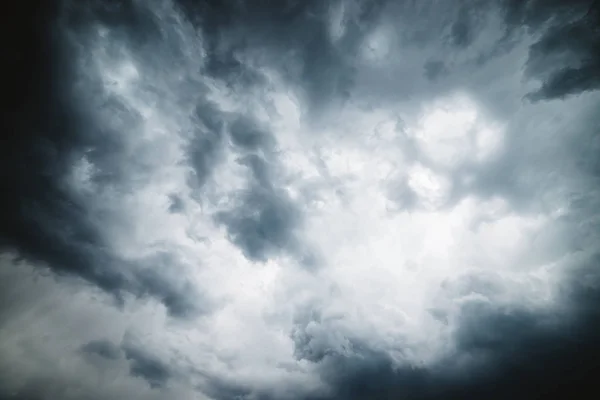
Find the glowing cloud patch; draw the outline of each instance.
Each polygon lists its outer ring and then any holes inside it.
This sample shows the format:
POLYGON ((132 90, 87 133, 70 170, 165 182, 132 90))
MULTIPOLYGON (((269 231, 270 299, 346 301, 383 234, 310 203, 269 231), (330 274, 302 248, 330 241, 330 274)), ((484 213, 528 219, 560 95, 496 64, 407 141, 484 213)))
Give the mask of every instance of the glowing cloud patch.
POLYGON ((465 163, 485 161, 497 151, 501 145, 503 132, 500 125, 484 116, 483 112, 479 110, 476 104, 465 95, 453 95, 453 96, 441 98, 424 107, 421 116, 410 130, 411 136, 415 138, 420 149, 431 162, 445 168, 454 168, 465 163))

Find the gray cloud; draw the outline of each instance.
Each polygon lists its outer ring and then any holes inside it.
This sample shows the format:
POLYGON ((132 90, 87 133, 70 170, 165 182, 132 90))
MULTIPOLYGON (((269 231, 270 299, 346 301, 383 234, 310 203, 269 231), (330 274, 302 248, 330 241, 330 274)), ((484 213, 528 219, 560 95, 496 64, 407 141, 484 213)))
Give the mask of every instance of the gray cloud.
POLYGON ((262 148, 267 147, 270 141, 272 141, 272 136, 262 130, 256 123, 246 118, 241 117, 234 121, 229 128, 232 141, 237 146, 245 150, 249 150, 250 151, 262 148))
POLYGON ((118 346, 114 345, 112 342, 105 340, 96 340, 88 343, 81 348, 84 353, 90 354, 94 354, 106 359, 113 360, 119 359, 121 356, 121 351, 118 346))
POLYGON ((306 95, 313 114, 318 115, 320 107, 327 107, 328 103, 347 96, 352 85, 354 72, 351 56, 357 52, 362 38, 374 25, 383 7, 384 1, 362 2, 349 2, 346 9, 345 34, 336 44, 330 39, 327 17, 329 5, 318 1, 274 3, 269 2, 259 5, 233 1, 217 2, 206 2, 196 7, 183 1, 192 16, 197 13, 201 21, 200 26, 207 34, 210 50, 209 71, 214 71, 217 75, 242 86, 261 83, 262 79, 251 70, 243 66, 240 59, 245 48, 257 47, 262 53, 253 66, 259 68, 267 65, 275 67, 290 80, 297 83, 306 95))
POLYGON ((267 161, 255 155, 250 155, 243 158, 238 161, 252 171, 253 181, 245 192, 240 194, 240 204, 235 206, 232 210, 220 212, 217 216, 217 221, 225 225, 232 241, 239 246, 248 258, 255 261, 266 261, 273 252, 282 251, 287 251, 302 258, 302 254, 294 254, 301 250, 299 241, 294 232, 300 221, 301 217, 299 209, 282 191, 273 184, 271 174, 271 168, 267 161))
POLYGON ((163 303, 171 315, 177 317, 188 317, 209 312, 211 307, 210 302, 202 297, 188 281, 179 282, 171 277, 173 273, 177 270, 176 265, 178 264, 166 255, 164 260, 158 260, 158 262, 150 262, 144 263, 148 266, 142 270, 138 275, 139 284, 138 295, 142 295, 147 294, 156 298, 163 303))
MULTIPOLYGON (((598 344, 598 159, 597 116, 600 61, 599 2, 587 1, 341 2, 274 2, 214 1, 195 2, 89 1, 47 5, 8 36, 29 41, 9 63, 11 105, 2 124, 9 136, 0 147, 1 192, 0 217, 0 361, 0 398, 29 399, 64 398, 196 398, 202 394, 215 399, 428 399, 572 397, 595 384, 598 344), (452 166, 408 134, 420 120, 423 107, 456 92, 465 93, 487 127, 497 123, 503 142, 491 157, 460 156, 452 166), (447 180, 449 189, 432 215, 444 215, 428 231, 421 217, 428 210, 411 170, 417 164, 434 177, 447 180), (463 229, 467 216, 452 212, 466 200, 493 201, 501 199, 507 218, 483 210, 463 229), (394 119, 390 142, 371 134, 369 117, 394 119), (365 165, 382 159, 396 161, 382 188, 362 183, 378 179, 379 170, 365 165), (292 110, 280 118, 266 104, 287 96, 292 110), (394 204, 387 219, 377 220, 380 197, 394 204), (550 292, 547 304, 536 290, 538 282, 550 292), (308 165, 313 151, 323 156, 319 165, 308 165), (345 201, 327 195, 339 187, 345 201), (129 341, 128 331, 135 331, 142 340, 129 341), (365 223, 344 220, 350 213, 365 223), (528 228, 543 219, 542 228, 528 228), (318 220, 329 212, 336 218, 318 220)), ((452 124, 442 120, 442 132, 448 134, 452 124)))
MULTIPOLYGON (((569 296, 570 307, 561 314, 542 314, 521 310, 499 309, 487 302, 473 301, 462 306, 460 329, 456 333, 458 349, 434 368, 413 367, 396 367, 387 355, 356 343, 346 347, 342 352, 333 350, 327 345, 328 351, 315 353, 317 347, 325 350, 322 334, 332 334, 322 331, 320 338, 303 330, 297 341, 302 357, 319 365, 322 377, 334 385, 335 392, 323 398, 348 399, 362 398, 389 399, 481 398, 500 399, 508 397, 531 398, 571 394, 583 388, 593 386, 593 368, 599 350, 593 332, 597 332, 595 301, 598 293, 594 290, 572 287, 569 296)), ((319 317, 312 322, 320 325, 319 317)))
POLYGON ((197 130, 191 140, 189 157, 193 170, 195 185, 201 187, 209 177, 212 170, 218 162, 219 152, 222 146, 223 136, 223 127, 224 121, 222 113, 216 108, 208 104, 202 104, 197 106, 196 111, 198 117, 205 128, 197 130))
POLYGON ((451 30, 451 34, 452 44, 458 47, 468 47, 472 43, 474 34, 473 31, 471 17, 468 13, 468 11, 463 9, 459 14, 458 18, 453 24, 451 30))
POLYGON ((562 2, 558 1, 549 2, 529 1, 515 8, 508 7, 509 21, 515 23, 519 21, 537 30, 543 29, 539 40, 531 46, 528 61, 528 66, 533 75, 541 77, 542 82, 540 88, 528 96, 532 101, 558 98, 598 89, 600 82, 598 73, 600 62, 597 54, 600 47, 600 38, 596 27, 600 19, 600 8, 597 1, 562 2), (544 21, 549 21, 549 27, 539 28, 544 21))
POLYGON ((424 71, 425 75, 429 80, 434 81, 438 78, 446 73, 446 68, 444 62, 437 60, 429 60, 424 65, 424 71))
POLYGON ((132 376, 141 378, 147 381, 151 388, 159 388, 167 384, 171 376, 171 372, 168 365, 137 347, 126 344, 122 346, 126 358, 130 361, 130 372, 132 376))
POLYGON ((81 49, 57 43, 74 32, 82 34, 89 28, 83 21, 101 21, 124 35, 123 40, 137 40, 136 35, 147 33, 156 28, 153 15, 129 2, 112 5, 96 2, 83 2, 68 8, 67 20, 70 25, 57 27, 54 23, 55 13, 49 16, 52 26, 45 22, 39 29, 52 30, 47 39, 32 38, 31 58, 36 56, 36 46, 46 45, 58 50, 52 64, 33 62, 31 67, 40 68, 40 80, 34 89, 41 92, 34 98, 24 100, 27 114, 36 116, 30 121, 31 127, 19 130, 25 135, 8 138, 2 169, 17 168, 18 172, 3 182, 7 191, 14 194, 2 206, 2 244, 4 248, 17 249, 23 256, 43 263, 59 274, 76 275, 113 294, 120 300, 127 291, 137 296, 150 296, 162 301, 173 315, 182 316, 193 308, 189 289, 179 294, 166 275, 157 278, 155 273, 132 271, 131 261, 124 259, 113 251, 99 221, 103 218, 113 219, 115 214, 101 216, 94 213, 89 197, 78 192, 69 182, 70 170, 81 156, 85 155, 96 171, 90 178, 92 184, 107 188, 119 187, 127 191, 137 186, 140 179, 149 179, 149 171, 142 157, 127 161, 127 151, 121 139, 124 132, 138 132, 141 121, 139 113, 115 96, 104 92, 91 72, 82 79, 87 86, 98 90, 93 101, 100 112, 110 116, 114 124, 106 124, 74 101, 86 101, 88 93, 83 94, 77 89, 79 73, 68 59, 81 56, 81 49))

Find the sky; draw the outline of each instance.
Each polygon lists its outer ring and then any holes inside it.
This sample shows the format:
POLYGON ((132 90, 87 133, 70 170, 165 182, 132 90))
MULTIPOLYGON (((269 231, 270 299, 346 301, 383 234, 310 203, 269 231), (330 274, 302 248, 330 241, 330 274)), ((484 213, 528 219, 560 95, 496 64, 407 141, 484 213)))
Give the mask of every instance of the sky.
POLYGON ((0 155, 0 400, 91 399, 305 400, 412 399, 541 399, 555 395, 578 399, 584 389, 598 392, 594 370, 600 366, 600 113, 600 2, 589 0, 103 0, 66 0, 24 4, 10 12, 4 27, 2 132, 0 155))

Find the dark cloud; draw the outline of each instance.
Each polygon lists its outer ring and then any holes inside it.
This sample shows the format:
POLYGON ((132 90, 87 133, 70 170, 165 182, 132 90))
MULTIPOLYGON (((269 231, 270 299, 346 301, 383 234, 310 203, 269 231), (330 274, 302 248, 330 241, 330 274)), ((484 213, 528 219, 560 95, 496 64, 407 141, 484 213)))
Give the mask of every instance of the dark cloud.
POLYGON ((521 310, 495 310, 487 304, 473 304, 464 309, 465 319, 458 334, 459 351, 476 362, 481 359, 485 367, 481 378, 469 383, 465 376, 466 388, 473 393, 479 393, 491 398, 517 397, 515 398, 548 397, 555 395, 566 396, 573 392, 593 387, 593 372, 600 349, 600 344, 596 338, 599 328, 597 311, 592 304, 597 301, 598 291, 578 287, 570 289, 578 292, 571 300, 570 315, 563 315, 529 312, 521 310))
POLYGON ((428 80, 434 81, 445 74, 447 71, 446 67, 443 61, 435 60, 429 60, 424 65, 424 73, 428 80))
POLYGON ((461 47, 467 47, 471 44, 474 39, 473 35, 474 35, 472 24, 471 17, 467 11, 463 9, 459 14, 458 18, 453 24, 451 28, 451 41, 454 46, 461 47))
POLYGON ((160 388, 164 387, 172 376, 172 373, 169 366, 154 356, 135 346, 128 344, 123 344, 122 346, 126 359, 130 361, 130 372, 132 376, 141 378, 147 381, 151 388, 160 388))
POLYGON ((522 24, 539 33, 539 40, 531 46, 528 61, 529 75, 542 81, 540 88, 528 96, 533 101, 554 99, 598 89, 600 85, 600 36, 597 27, 600 23, 600 2, 593 0, 583 0, 570 2, 558 1, 541 1, 509 2, 506 13, 509 26, 522 24))
POLYGON ((174 213, 178 213, 184 211, 185 207, 183 200, 178 196, 176 195, 172 195, 171 194, 170 199, 169 211, 174 213))
POLYGON ((513 398, 517 399, 544 398, 555 396, 569 396, 585 390, 595 390, 595 370, 600 352, 598 309, 595 305, 599 296, 598 290, 580 287, 569 288, 569 306, 561 312, 543 313, 518 309, 497 308, 488 302, 474 300, 462 306, 460 329, 455 333, 458 347, 450 356, 433 367, 396 367, 388 355, 354 341, 342 351, 334 350, 347 338, 334 338, 324 327, 313 329, 322 324, 318 316, 313 315, 311 333, 307 332, 306 325, 294 334, 297 351, 301 358, 317 364, 321 377, 331 384, 335 391, 332 395, 315 398, 354 399, 476 399, 481 398, 498 399, 513 398), (322 339, 330 336, 329 344, 322 339))
POLYGON ((360 1, 355 4, 349 4, 344 36, 335 43, 330 37, 328 14, 338 3, 330 4, 312 0, 303 2, 291 1, 267 1, 257 4, 244 1, 205 1, 200 3, 184 0, 180 1, 191 16, 196 15, 202 29, 206 34, 210 51, 207 70, 229 82, 245 85, 252 85, 265 81, 255 71, 243 66, 240 60, 245 49, 252 48, 260 49, 261 55, 255 67, 269 66, 276 69, 293 82, 304 92, 313 114, 317 115, 322 107, 347 97, 353 84, 354 68, 352 58, 358 52, 361 40, 373 27, 383 8, 385 1, 360 1))
POLYGON ((292 333, 295 346, 295 354, 298 358, 316 364, 320 376, 332 389, 331 394, 306 398, 315 399, 421 399, 425 399, 429 393, 435 392, 439 387, 430 385, 436 383, 428 370, 416 367, 405 368, 397 367, 387 353, 378 350, 358 339, 347 336, 330 328, 335 325, 323 320, 320 312, 312 311, 299 316, 296 327, 292 333))
POLYGON ((11 35, 29 37, 29 46, 23 46, 28 65, 21 71, 14 71, 13 77, 14 81, 29 82, 25 87, 19 87, 20 94, 14 93, 13 97, 15 110, 7 115, 6 121, 9 125, 6 130, 9 134, 4 140, 2 148, 2 191, 12 195, 3 197, 0 214, 2 230, 0 235, 3 248, 17 248, 23 255, 47 262, 60 271, 81 273, 85 277, 106 288, 123 284, 120 278, 109 272, 96 271, 88 264, 96 251, 103 259, 101 237, 86 214, 85 207, 66 187, 64 180, 81 144, 76 131, 76 116, 68 116, 68 101, 64 94, 70 67, 61 60, 65 55, 60 51, 55 32, 49 22, 55 14, 41 8, 38 12, 43 21, 35 21, 35 27, 25 26, 11 35), (54 60, 43 57, 54 51, 54 60))
POLYGON ((218 164, 220 152, 222 148, 223 142, 225 116, 214 104, 206 103, 201 103, 196 108, 196 114, 202 126, 197 129, 191 139, 189 147, 189 157, 193 172, 194 186, 201 187, 210 176, 212 170, 218 164))
POLYGON ((149 9, 137 6, 136 0, 111 0, 107 1, 97 0, 69 1, 62 2, 63 10, 68 10, 64 16, 70 26, 83 30, 89 29, 93 23, 99 23, 109 27, 125 37, 135 40, 137 44, 141 45, 150 40, 160 36, 160 28, 154 16, 149 11, 149 9))
MULTIPOLYGON (((193 170, 194 186, 200 189, 210 176, 212 170, 218 166, 225 142, 225 134, 228 133, 231 141, 239 150, 244 151, 268 150, 274 145, 274 139, 271 133, 260 127, 258 123, 249 117, 221 111, 215 104, 203 103, 196 106, 196 114, 202 126, 195 133, 190 143, 189 150, 189 158, 193 170)), ((257 173, 256 161, 253 170, 257 173)))
POLYGON ((252 173, 254 179, 249 188, 240 194, 239 203, 230 210, 221 212, 217 216, 217 221, 226 226, 231 241, 241 248, 246 257, 254 261, 265 261, 273 254, 280 251, 287 251, 294 255, 298 249, 298 239, 295 235, 295 229, 301 221, 300 211, 281 189, 274 185, 273 168, 266 160, 257 155, 249 155, 240 159, 240 163, 247 166, 252 173))
MULTIPOLYGON (((93 203, 69 183, 73 166, 84 154, 98 171, 91 179, 95 184, 109 186, 120 185, 130 191, 135 184, 131 179, 131 164, 122 162, 127 158, 122 144, 117 138, 123 132, 139 125, 139 116, 116 97, 97 95, 107 99, 100 108, 120 121, 115 127, 105 126, 83 108, 83 100, 77 86, 80 73, 73 62, 80 54, 76 48, 68 45, 68 36, 80 20, 93 21, 98 18, 106 23, 130 28, 130 24, 136 21, 145 26, 144 18, 130 2, 82 2, 71 8, 50 3, 30 11, 33 18, 22 16, 25 23, 15 26, 11 36, 25 38, 20 50, 23 64, 15 65, 11 81, 20 83, 8 93, 12 106, 4 121, 6 134, 0 151, 1 191, 12 195, 3 197, 0 209, 0 245, 4 251, 17 251, 21 256, 46 266, 59 275, 78 276, 121 299, 128 292, 138 296, 152 296, 163 302, 172 315, 186 314, 192 307, 188 290, 179 294, 167 275, 157 278, 145 271, 131 270, 132 261, 122 259, 113 252, 97 215, 92 212, 93 203), (70 25, 59 25, 59 14, 68 9, 67 16, 75 18, 70 25)), ((145 173, 143 164, 138 169, 145 173)), ((92 88, 98 82, 90 82, 92 88)))
POLYGON ((427 371, 417 368, 395 369, 392 362, 386 355, 373 351, 366 351, 347 358, 340 358, 332 359, 329 366, 330 370, 329 377, 335 388, 335 395, 331 398, 340 399, 396 399, 427 398, 428 393, 438 391, 439 387, 433 386, 434 382, 430 380, 427 371), (337 370, 333 368, 334 363, 340 366, 337 370))
POLYGON ((259 396, 250 389, 241 384, 237 384, 234 382, 226 382, 216 377, 211 377, 209 384, 198 388, 198 391, 203 393, 212 398, 221 400, 245 398, 253 396, 266 399, 270 397, 264 396, 259 396))
POLYGON ((84 345, 81 349, 84 353, 89 354, 93 354, 109 360, 116 360, 120 358, 122 353, 120 348, 118 346, 107 340, 96 340, 88 343, 84 345))
POLYGON ((136 279, 139 283, 139 287, 135 293, 139 296, 148 295, 161 301, 172 316, 182 318, 200 315, 209 312, 211 308, 209 301, 203 298, 187 280, 178 281, 172 277, 177 275, 178 266, 178 262, 166 252, 151 260, 143 262, 143 268, 136 275, 136 279))
POLYGON ((589 90, 594 90, 600 86, 600 78, 596 75, 600 65, 595 63, 581 68, 572 68, 564 69, 554 73, 547 81, 543 83, 542 88, 528 96, 531 100, 536 101, 542 99, 550 99, 583 92, 589 90))
POLYGON ((254 122, 248 118, 240 117, 231 124, 229 128, 231 138, 234 144, 245 150, 255 150, 261 148, 263 148, 273 141, 272 135, 266 132, 262 129, 254 122))

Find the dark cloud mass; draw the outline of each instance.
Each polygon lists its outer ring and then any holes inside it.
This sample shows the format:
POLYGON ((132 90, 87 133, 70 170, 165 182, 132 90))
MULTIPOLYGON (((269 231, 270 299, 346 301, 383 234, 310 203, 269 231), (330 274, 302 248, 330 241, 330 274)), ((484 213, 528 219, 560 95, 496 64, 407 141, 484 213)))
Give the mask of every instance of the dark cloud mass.
POLYGON ((88 343, 81 348, 82 351, 87 354, 92 354, 108 359, 113 360, 118 359, 121 355, 121 350, 115 345, 109 341, 103 340, 96 340, 88 343))
POLYGON ((164 364, 159 360, 139 349, 126 344, 123 348, 125 356, 130 362, 130 374, 135 377, 140 377, 147 381, 152 388, 159 388, 166 384, 170 377, 170 372, 168 366, 164 364))
POLYGON ((600 369, 600 190, 600 1, 590 0, 331 1, 157 0, 57 0, 10 7, 1 28, 5 40, 0 160, 0 399, 353 399, 529 399, 597 397, 596 371, 600 369))

